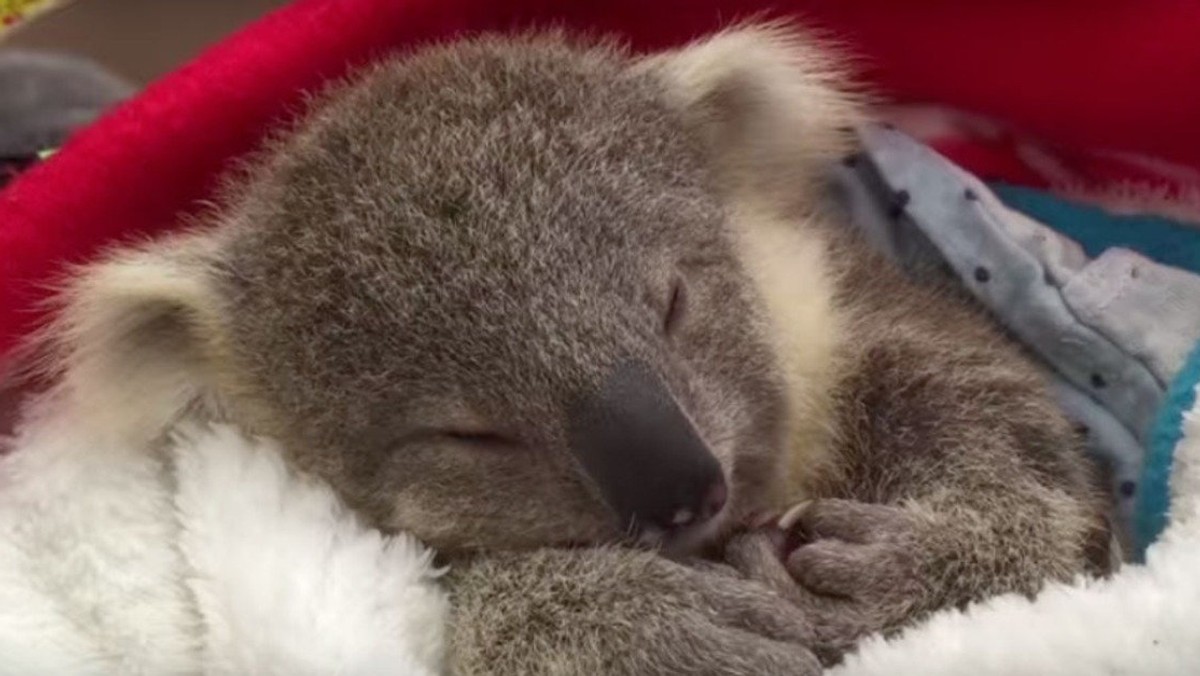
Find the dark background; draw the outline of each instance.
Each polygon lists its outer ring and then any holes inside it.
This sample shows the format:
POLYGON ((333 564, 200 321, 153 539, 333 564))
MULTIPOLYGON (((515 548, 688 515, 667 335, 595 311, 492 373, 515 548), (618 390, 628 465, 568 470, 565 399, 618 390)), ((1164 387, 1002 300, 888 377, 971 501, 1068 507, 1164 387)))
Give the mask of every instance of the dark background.
POLYGON ((67 52, 91 58, 136 84, 144 84, 185 62, 205 47, 273 8, 286 4, 286 0, 78 0, 63 7, 41 15, 0 43, 0 48, 36 48, 67 52))

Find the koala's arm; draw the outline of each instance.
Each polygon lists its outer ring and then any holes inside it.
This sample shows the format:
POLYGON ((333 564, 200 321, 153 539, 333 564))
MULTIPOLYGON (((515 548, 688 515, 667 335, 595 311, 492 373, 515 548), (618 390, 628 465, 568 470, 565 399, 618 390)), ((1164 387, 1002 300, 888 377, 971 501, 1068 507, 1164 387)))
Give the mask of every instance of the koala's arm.
POLYGON ((454 610, 449 659, 452 672, 461 676, 477 674, 634 675, 698 674, 729 675, 791 674, 798 676, 820 673, 819 663, 806 647, 812 638, 811 627, 803 612, 758 582, 749 581, 728 567, 716 565, 685 566, 649 552, 611 547, 571 549, 545 549, 523 553, 491 554, 451 563, 447 580, 454 610))
POLYGON ((959 299, 906 285, 904 280, 883 273, 868 277, 858 315, 848 327, 854 351, 838 397, 838 468, 815 492, 815 500, 783 519, 791 537, 781 556, 763 548, 755 578, 778 578, 777 572, 762 568, 782 563, 789 578, 780 586, 810 611, 821 637, 814 647, 826 661, 849 649, 865 633, 893 631, 933 611, 1008 592, 1032 594, 1049 580, 1069 580, 1100 560, 1109 542, 1107 521, 1077 434, 1049 397, 1044 382, 1024 356, 959 299))
POLYGON ((960 336, 914 325, 911 336, 896 336, 869 347, 845 395, 844 476, 828 497, 902 507, 914 521, 916 538, 912 543, 920 578, 932 582, 917 610, 955 605, 1003 592, 1035 592, 1047 579, 1066 580, 1085 570, 1097 544, 1107 545, 1107 528, 1078 435, 1055 407, 1038 375, 1016 351, 996 340, 966 331, 960 336))

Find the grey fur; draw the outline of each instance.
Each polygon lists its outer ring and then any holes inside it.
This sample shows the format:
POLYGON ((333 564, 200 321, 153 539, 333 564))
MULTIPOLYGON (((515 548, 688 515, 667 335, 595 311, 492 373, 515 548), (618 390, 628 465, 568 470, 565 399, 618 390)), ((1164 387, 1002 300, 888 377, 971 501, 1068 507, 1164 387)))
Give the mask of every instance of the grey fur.
MULTIPOLYGON (((810 649, 832 662, 866 632, 895 630, 930 611, 1084 572, 1100 521, 1077 440, 1023 357, 962 297, 910 282, 822 212, 818 168, 845 149, 858 111, 826 59, 807 42, 772 29, 750 29, 645 61, 607 44, 577 45, 555 35, 452 43, 388 62, 322 96, 294 133, 283 134, 234 182, 221 207, 195 232, 97 266, 70 290, 60 332, 68 384, 76 396, 114 408, 110 381, 119 380, 146 402, 194 398, 194 407, 282 439, 293 463, 327 480, 374 524, 423 537, 450 562, 455 614, 451 663, 461 674, 811 674, 820 669, 810 649), (598 388, 615 366, 631 359, 650 366, 718 461, 731 489, 731 505, 690 539, 658 540, 677 560, 637 547, 571 451, 566 422, 573 402, 598 388), (802 499, 816 499, 787 533, 742 524, 802 499), (666 332, 663 318, 676 280, 687 284, 686 313, 666 332), (808 258, 777 257, 776 242, 808 258)), ((142 414, 113 428, 157 433, 142 414)))

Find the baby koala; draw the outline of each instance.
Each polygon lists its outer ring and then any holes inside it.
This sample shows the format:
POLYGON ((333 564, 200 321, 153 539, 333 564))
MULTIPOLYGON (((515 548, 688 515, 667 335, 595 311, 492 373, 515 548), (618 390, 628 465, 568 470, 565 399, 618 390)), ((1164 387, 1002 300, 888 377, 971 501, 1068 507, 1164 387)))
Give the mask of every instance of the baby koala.
POLYGON ((916 285, 868 249, 826 206, 824 170, 853 148, 852 128, 864 115, 834 61, 799 31, 750 25, 665 53, 638 57, 611 43, 574 41, 558 34, 481 38, 435 46, 384 61, 323 94, 293 130, 280 134, 231 184, 217 207, 189 232, 115 254, 83 271, 66 291, 60 319, 48 334, 58 357, 60 389, 99 430, 150 445, 182 417, 228 420, 281 441, 292 465, 326 481, 371 524, 420 536, 447 560, 455 614, 449 663, 459 674, 811 674, 871 632, 892 631, 934 610, 1078 575, 1087 569, 1092 542, 1103 541, 1103 520, 1077 440, 1025 358, 974 307, 950 291, 916 285), (803 501, 778 530, 746 529, 803 501))

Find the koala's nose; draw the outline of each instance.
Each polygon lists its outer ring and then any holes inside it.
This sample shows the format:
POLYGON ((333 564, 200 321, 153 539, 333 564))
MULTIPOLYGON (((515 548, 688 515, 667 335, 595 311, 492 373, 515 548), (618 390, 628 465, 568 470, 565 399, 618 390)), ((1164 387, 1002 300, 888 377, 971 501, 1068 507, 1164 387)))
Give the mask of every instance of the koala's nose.
POLYGON ((582 398, 569 414, 569 433, 571 446, 584 469, 622 521, 622 526, 653 527, 671 531, 702 523, 716 516, 724 507, 728 497, 728 490, 720 465, 672 397, 661 379, 640 363, 626 362, 615 368, 596 391, 582 398))

